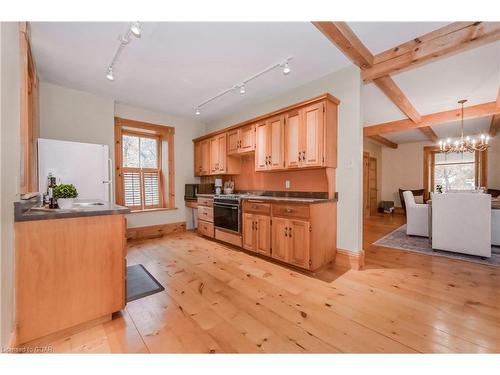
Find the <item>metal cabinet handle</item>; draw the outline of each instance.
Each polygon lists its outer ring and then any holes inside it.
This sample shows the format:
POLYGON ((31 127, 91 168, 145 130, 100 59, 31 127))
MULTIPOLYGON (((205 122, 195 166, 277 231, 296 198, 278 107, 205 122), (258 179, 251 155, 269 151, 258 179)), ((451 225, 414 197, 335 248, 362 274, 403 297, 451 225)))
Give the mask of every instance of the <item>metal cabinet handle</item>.
POLYGON ((285 232, 284 230, 285 237, 288 237, 287 229, 289 228, 285 227, 285 232))
POLYGON ((290 227, 288 227, 288 235, 291 239, 292 235, 292 228, 290 227))
POLYGON ((258 231, 258 222, 255 222, 255 230, 258 231))

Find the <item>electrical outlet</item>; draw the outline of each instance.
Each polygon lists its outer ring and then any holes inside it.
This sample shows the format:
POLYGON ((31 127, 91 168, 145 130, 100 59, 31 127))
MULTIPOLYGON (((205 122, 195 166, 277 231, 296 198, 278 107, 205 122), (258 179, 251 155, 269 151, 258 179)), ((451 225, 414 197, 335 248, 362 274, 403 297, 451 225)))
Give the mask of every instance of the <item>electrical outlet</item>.
POLYGON ((291 181, 287 180, 285 182, 285 188, 288 189, 290 188, 290 182, 291 181))

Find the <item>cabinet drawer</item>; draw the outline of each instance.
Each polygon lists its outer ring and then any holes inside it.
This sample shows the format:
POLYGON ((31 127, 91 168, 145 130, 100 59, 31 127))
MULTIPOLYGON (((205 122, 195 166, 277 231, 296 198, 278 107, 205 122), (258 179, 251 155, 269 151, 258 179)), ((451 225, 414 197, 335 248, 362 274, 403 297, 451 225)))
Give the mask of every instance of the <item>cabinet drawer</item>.
POLYGON ((199 206, 203 206, 212 207, 213 205, 213 199, 211 198, 198 197, 197 200, 197 202, 199 206))
POLYGON ((214 236, 214 228, 213 223, 202 220, 199 220, 198 223, 198 232, 203 235, 209 237, 213 238, 214 236))
POLYGON ((277 216, 290 217, 297 218, 308 219, 310 214, 309 205, 297 204, 273 203, 272 210, 273 216, 277 216))
POLYGON ((199 220, 205 220, 203 221, 213 222, 213 207, 199 206, 198 207, 198 216, 199 220))
POLYGON ((270 203, 266 203, 261 201, 255 200, 245 200, 243 203, 243 212, 262 214, 266 214, 269 215, 271 211, 271 207, 270 203))

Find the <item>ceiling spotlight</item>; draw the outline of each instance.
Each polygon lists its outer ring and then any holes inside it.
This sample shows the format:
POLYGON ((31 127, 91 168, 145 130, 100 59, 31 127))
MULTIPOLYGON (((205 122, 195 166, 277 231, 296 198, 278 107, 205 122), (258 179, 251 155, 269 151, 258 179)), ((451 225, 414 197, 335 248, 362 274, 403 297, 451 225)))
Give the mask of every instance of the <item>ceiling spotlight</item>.
POLYGON ((195 114, 199 116, 201 113, 199 108, 197 108, 195 112, 195 114))
POLYGON ((140 38, 141 34, 141 26, 139 22, 132 22, 130 28, 130 30, 135 37, 140 38))
POLYGON ((112 67, 110 67, 109 66, 108 71, 106 75, 106 78, 111 81, 114 81, 114 76, 112 67))
POLYGON ((288 75, 289 74, 291 70, 287 61, 284 65, 283 73, 284 75, 288 75))
POLYGON ((245 86, 244 84, 240 86, 240 94, 245 94, 246 92, 245 86))

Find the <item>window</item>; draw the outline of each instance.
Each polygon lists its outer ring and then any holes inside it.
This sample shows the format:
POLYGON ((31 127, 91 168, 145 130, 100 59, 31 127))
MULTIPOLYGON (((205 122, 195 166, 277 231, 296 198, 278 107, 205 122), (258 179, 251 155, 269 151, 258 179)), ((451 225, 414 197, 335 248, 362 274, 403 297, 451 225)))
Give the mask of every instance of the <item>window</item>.
POLYGON ((123 119, 115 118, 115 138, 116 147, 115 154, 117 162, 116 189, 117 203, 128 207, 133 211, 139 211, 170 208, 174 208, 173 153, 173 128, 159 125, 149 124, 123 119))
POLYGON ((434 153, 434 192, 437 185, 441 185, 445 191, 454 190, 474 190, 476 186, 475 174, 475 153, 471 153, 467 152, 462 154, 452 153, 447 154, 439 153, 434 153))

